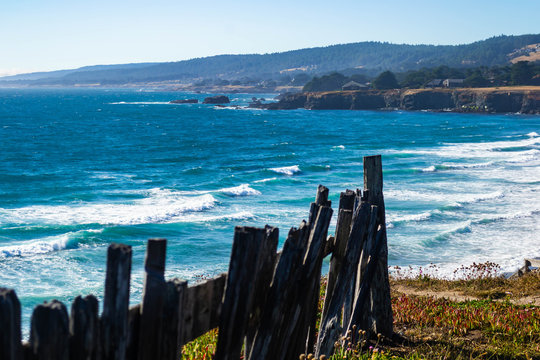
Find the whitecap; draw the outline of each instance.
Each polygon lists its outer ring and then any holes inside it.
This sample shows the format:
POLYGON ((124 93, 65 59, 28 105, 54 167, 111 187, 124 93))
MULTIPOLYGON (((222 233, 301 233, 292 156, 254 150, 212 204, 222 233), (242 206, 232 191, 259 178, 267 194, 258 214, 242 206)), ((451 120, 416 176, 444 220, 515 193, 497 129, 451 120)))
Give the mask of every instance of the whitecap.
POLYGON ((488 142, 464 143, 448 143, 438 147, 423 149, 409 149, 401 151, 387 151, 390 153, 437 156, 443 158, 476 159, 487 159, 491 161, 510 162, 519 159, 525 155, 529 157, 521 161, 528 161, 531 156, 537 156, 536 151, 532 150, 517 151, 513 151, 513 149, 532 147, 537 146, 540 142, 540 137, 535 136, 524 139, 488 142))
POLYGON ((118 102, 113 102, 108 104, 113 105, 176 105, 169 102, 152 102, 148 101, 132 102, 127 102, 122 101, 118 102))
POLYGON ((298 165, 294 165, 292 166, 284 167, 270 168, 269 170, 273 171, 277 173, 284 174, 290 176, 294 175, 296 173, 300 172, 300 169, 298 165))
POLYGON ((531 133, 526 134, 527 136, 532 137, 539 137, 540 135, 538 133, 534 132, 529 132, 531 133))
POLYGON ((494 191, 494 192, 478 194, 466 194, 459 198, 458 202, 463 204, 466 203, 474 203, 489 200, 498 199, 504 197, 504 195, 502 191, 494 191))
POLYGON ((276 176, 271 178, 267 178, 259 180, 254 181, 254 183, 265 183, 265 182, 277 180, 276 176))
POLYGON ((408 201, 439 202, 446 203, 453 206, 460 206, 463 204, 472 203, 494 199, 502 198, 504 195, 501 191, 497 191, 486 193, 472 193, 468 194, 458 193, 459 194, 428 191, 417 191, 404 189, 402 190, 387 190, 385 193, 385 197, 400 201, 408 201))
POLYGON ((488 162, 478 163, 464 164, 444 163, 442 166, 448 169, 470 169, 483 168, 488 167, 493 165, 494 164, 493 160, 488 162))
POLYGON ((165 223, 176 222, 188 213, 205 211, 214 208, 217 201, 210 193, 198 196, 184 196, 182 193, 164 189, 149 189, 147 197, 124 203, 75 203, 67 205, 37 205, 12 209, 0 209, 0 223, 37 223, 70 225, 75 224, 103 224, 130 225, 154 223, 165 223))
POLYGON ((249 184, 243 184, 235 187, 225 188, 218 190, 218 191, 227 195, 234 196, 248 196, 259 195, 262 193, 261 192, 250 187, 249 184))
POLYGON ((398 216, 393 216, 390 212, 388 215, 388 220, 391 222, 402 222, 417 221, 421 221, 429 219, 432 215, 432 213, 430 212, 421 212, 423 213, 414 214, 410 214, 398 216))
POLYGON ((104 230, 82 230, 74 232, 70 232, 60 235, 47 237, 23 242, 16 244, 11 244, 7 246, 0 246, 0 258, 34 256, 32 255, 44 254, 63 250, 69 248, 76 248, 82 235, 89 233, 99 233, 104 230))
POLYGON ((436 167, 432 165, 433 166, 430 166, 426 168, 421 169, 422 172, 434 172, 436 171, 436 167))

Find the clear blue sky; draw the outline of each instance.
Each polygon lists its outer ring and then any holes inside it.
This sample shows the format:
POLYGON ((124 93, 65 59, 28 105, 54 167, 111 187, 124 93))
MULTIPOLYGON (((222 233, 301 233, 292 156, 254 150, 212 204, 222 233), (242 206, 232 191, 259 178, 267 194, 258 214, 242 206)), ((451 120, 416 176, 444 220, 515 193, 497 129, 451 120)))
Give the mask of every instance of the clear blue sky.
POLYGON ((540 0, 534 0, 408 0, 314 0, 234 1, 134 0, 0 0, 0 76, 14 73, 72 68, 88 65, 142 62, 174 61, 226 53, 268 53, 302 48, 363 41, 386 41, 394 43, 458 44, 467 43, 502 34, 515 35, 540 32, 540 0))

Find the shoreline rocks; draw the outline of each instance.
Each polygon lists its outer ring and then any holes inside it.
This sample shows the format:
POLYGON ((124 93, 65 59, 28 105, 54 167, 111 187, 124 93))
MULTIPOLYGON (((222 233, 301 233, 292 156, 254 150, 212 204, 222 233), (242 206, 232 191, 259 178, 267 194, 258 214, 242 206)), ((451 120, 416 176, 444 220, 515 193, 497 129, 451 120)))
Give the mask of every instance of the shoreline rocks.
POLYGON ((391 90, 384 91, 374 90, 343 91, 285 94, 276 103, 264 104, 260 107, 272 110, 282 110, 303 108, 313 110, 388 110, 392 109, 413 110, 449 111, 458 112, 493 113, 509 113, 540 114, 540 87, 529 87, 522 89, 514 87, 506 88, 446 89, 425 89, 391 90))

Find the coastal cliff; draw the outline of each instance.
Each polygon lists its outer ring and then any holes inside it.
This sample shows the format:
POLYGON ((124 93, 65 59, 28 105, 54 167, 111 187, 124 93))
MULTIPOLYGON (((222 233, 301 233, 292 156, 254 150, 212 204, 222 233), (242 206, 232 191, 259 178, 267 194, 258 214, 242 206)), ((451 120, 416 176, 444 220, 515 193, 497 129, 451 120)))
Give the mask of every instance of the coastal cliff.
POLYGON ((396 90, 369 90, 301 93, 284 95, 278 102, 270 104, 264 104, 263 107, 271 110, 303 108, 313 110, 370 110, 391 109, 414 110, 449 111, 462 112, 540 114, 540 87, 536 86, 526 87, 472 88, 450 89, 418 89, 396 90))

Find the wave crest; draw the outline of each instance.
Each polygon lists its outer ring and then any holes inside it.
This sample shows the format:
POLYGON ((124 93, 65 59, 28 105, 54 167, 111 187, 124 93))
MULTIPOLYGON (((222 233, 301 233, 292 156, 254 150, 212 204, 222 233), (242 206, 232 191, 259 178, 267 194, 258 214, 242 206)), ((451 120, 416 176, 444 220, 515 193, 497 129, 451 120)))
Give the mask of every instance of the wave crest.
POLYGON ((87 235, 91 233, 99 233, 104 230, 81 230, 74 232, 70 232, 60 235, 47 237, 25 242, 19 244, 0 247, 0 259, 11 257, 24 257, 60 251, 66 249, 72 249, 77 247, 82 239, 87 235))
POLYGON ((234 196, 248 196, 261 195, 261 192, 250 187, 249 184, 243 184, 235 187, 225 188, 218 190, 220 192, 227 195, 234 196))
POLYGON ((66 205, 56 205, 50 206, 38 205, 13 209, 0 209, 0 223, 25 223, 70 224, 133 225, 155 223, 168 223, 181 220, 186 213, 201 212, 214 208, 217 201, 212 195, 208 194, 197 196, 185 196, 180 192, 161 189, 146 190, 147 197, 126 203, 93 203, 66 205))
POLYGON ((291 176, 301 171, 298 165, 294 165, 292 166, 284 167, 270 168, 269 170, 273 171, 274 172, 286 175, 291 176))

